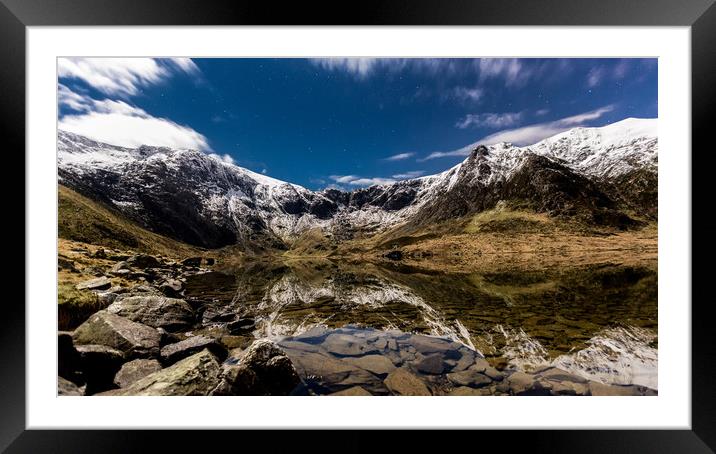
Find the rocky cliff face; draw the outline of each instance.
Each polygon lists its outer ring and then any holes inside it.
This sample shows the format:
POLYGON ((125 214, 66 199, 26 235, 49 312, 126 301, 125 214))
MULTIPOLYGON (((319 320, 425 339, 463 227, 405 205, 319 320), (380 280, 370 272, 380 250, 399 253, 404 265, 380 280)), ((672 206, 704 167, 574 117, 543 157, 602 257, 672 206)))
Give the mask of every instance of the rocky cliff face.
POLYGON ((493 207, 500 200, 517 201, 537 210, 559 216, 578 216, 589 222, 627 228, 633 221, 624 210, 655 219, 657 214, 657 151, 656 120, 628 119, 602 128, 576 128, 527 147, 517 147, 503 143, 487 147, 475 145, 465 161, 440 174, 347 192, 331 189, 317 192, 258 174, 197 151, 145 146, 129 149, 101 143, 61 130, 58 137, 58 173, 60 182, 85 195, 114 207, 128 217, 151 230, 194 245, 211 248, 238 243, 250 248, 286 248, 291 241, 309 230, 318 229, 329 237, 342 238, 358 233, 371 234, 405 223, 422 224, 463 216, 493 207))

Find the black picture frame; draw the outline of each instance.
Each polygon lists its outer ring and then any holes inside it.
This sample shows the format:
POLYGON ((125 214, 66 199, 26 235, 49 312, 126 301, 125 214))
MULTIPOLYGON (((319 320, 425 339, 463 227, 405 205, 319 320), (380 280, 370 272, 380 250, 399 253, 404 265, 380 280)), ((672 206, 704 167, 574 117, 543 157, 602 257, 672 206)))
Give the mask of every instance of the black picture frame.
MULTIPOLYGON (((327 5, 317 2, 286 2, 282 4, 255 1, 159 0, 0 0, 0 108, 4 133, 1 138, 6 153, 17 157, 16 168, 24 168, 25 122, 25 33, 28 26, 197 25, 432 25, 448 26, 471 25, 627 26, 691 26, 692 98, 692 148, 696 153, 684 149, 684 159, 691 159, 693 172, 708 170, 693 163, 704 161, 713 147, 710 124, 716 99, 716 7, 713 0, 540 0, 502 0, 498 2, 479 0, 399 0, 387 1, 367 0, 353 4, 338 2, 327 5)), ((692 252, 692 430, 568 430, 496 432, 486 431, 469 436, 474 450, 481 445, 477 440, 493 440, 506 449, 533 452, 716 452, 716 387, 712 382, 716 372, 716 359, 709 311, 712 298, 708 298, 696 277, 709 270, 694 266, 714 248, 709 241, 692 252)), ((128 452, 148 449, 156 443, 166 450, 194 451, 202 448, 220 449, 223 441, 235 446, 243 436, 226 431, 203 434, 186 431, 63 431, 25 430, 25 308, 18 299, 4 303, 1 336, 4 353, 0 369, 0 449, 15 452, 128 452)), ((373 440, 374 433, 333 431, 329 441, 321 434, 320 445, 336 450, 356 452, 374 448, 410 450, 414 445, 421 448, 450 449, 461 436, 418 432, 390 435, 378 443, 373 440)), ((258 434, 274 452, 282 452, 282 444, 293 451, 303 446, 316 448, 318 434, 293 432, 285 435, 258 434)), ((707 185, 692 172, 692 193, 694 198, 707 192, 707 185)), ((693 229, 706 219, 707 213, 694 211, 692 218, 692 242, 697 233, 693 229)), ((14 211, 18 219, 21 208, 14 211)), ((699 206, 695 198, 691 206, 699 206)))

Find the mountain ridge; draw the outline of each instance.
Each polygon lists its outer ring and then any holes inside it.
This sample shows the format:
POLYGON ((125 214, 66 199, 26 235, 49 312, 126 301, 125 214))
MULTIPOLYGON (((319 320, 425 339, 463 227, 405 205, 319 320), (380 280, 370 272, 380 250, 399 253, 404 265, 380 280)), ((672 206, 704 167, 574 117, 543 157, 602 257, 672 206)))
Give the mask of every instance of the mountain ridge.
POLYGON ((658 148, 655 119, 629 119, 599 128, 575 128, 526 147, 516 147, 506 143, 474 147, 464 161, 438 174, 348 191, 333 189, 315 191, 256 173, 195 150, 143 146, 133 149, 114 146, 64 131, 58 133, 58 175, 60 182, 89 197, 110 205, 148 229, 197 246, 212 248, 238 243, 251 247, 286 249, 290 243, 305 232, 318 229, 331 239, 339 241, 359 235, 370 235, 400 225, 435 221, 486 209, 504 199, 525 199, 534 209, 567 216, 579 215, 591 223, 612 218, 620 228, 630 225, 624 209, 655 219, 658 148), (529 166, 531 174, 543 176, 541 185, 535 186, 529 176, 519 175, 524 166, 529 166))

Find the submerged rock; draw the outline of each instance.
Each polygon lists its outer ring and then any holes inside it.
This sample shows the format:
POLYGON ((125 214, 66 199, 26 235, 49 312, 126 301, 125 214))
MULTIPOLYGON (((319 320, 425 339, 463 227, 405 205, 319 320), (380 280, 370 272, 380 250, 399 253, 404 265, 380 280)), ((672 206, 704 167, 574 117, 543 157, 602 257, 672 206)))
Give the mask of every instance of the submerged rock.
POLYGON ((396 369, 395 365, 386 357, 378 354, 372 354, 354 358, 347 358, 343 361, 375 374, 380 375, 387 374, 396 369))
POLYGON ((488 385, 493 382, 489 377, 485 376, 476 369, 468 368, 467 370, 447 374, 448 380, 455 385, 473 387, 478 388, 488 385))
POLYGON ((442 374, 445 369, 445 364, 443 360, 443 356, 440 354, 432 354, 425 357, 414 363, 414 367, 420 372, 427 374, 436 375, 442 374))
POLYGON ((397 395, 420 396, 427 396, 432 395, 423 381, 411 373, 405 368, 399 368, 388 375, 384 382, 386 386, 392 393, 397 395))
POLYGON ((377 352, 377 348, 373 345, 368 344, 365 340, 349 334, 338 333, 334 333, 327 336, 324 340, 322 346, 329 352, 341 356, 359 356, 374 352, 377 352))
POLYGON ((360 386, 354 386, 341 391, 330 394, 332 396, 372 396, 372 394, 360 386))
POLYGON ((159 354, 160 334, 153 328, 106 311, 101 311, 93 314, 90 318, 77 328, 73 334, 74 345, 81 345, 92 344, 108 346, 121 352, 124 357, 129 358, 154 357, 159 354))

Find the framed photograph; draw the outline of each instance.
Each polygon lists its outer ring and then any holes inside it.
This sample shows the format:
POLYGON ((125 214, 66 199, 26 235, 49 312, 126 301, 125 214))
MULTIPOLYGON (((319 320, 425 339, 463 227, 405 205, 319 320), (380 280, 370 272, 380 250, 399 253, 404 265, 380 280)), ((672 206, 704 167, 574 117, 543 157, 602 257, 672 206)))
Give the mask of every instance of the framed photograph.
MULTIPOLYGON (((353 450, 372 446, 368 429, 446 429, 515 430, 510 448, 596 452, 711 452, 716 445, 708 300, 692 288, 692 198, 703 192, 694 183, 693 148, 709 149, 707 119, 712 111, 716 10, 711 2, 509 2, 493 5, 474 2, 367 2, 352 17, 299 4, 280 9, 250 3, 33 1, 2 1, 2 76, 7 150, 24 150, 25 186, 25 305, 6 305, 0 446, 11 452, 137 451, 162 436, 145 429, 176 429, 169 442, 184 450, 203 446, 188 429, 355 429, 350 435, 332 432, 353 450)), ((292 432, 286 446, 309 443, 315 435, 292 432)), ((400 439, 388 443, 397 447, 443 443, 400 439)), ((217 433, 231 443, 231 431, 217 433)))

